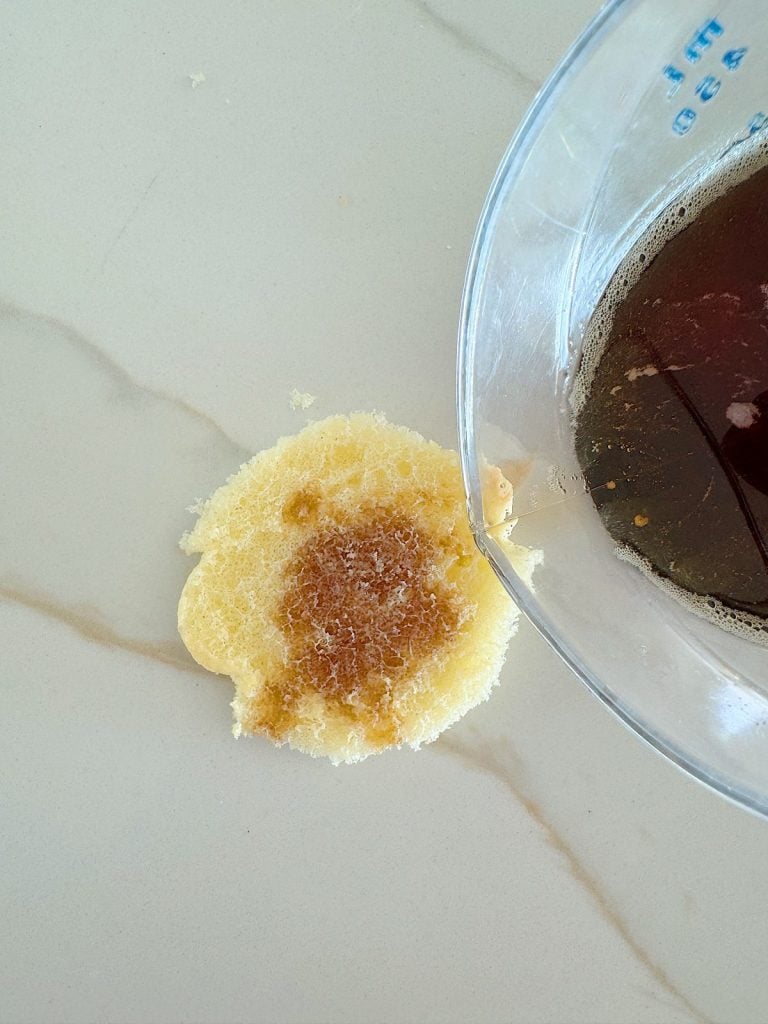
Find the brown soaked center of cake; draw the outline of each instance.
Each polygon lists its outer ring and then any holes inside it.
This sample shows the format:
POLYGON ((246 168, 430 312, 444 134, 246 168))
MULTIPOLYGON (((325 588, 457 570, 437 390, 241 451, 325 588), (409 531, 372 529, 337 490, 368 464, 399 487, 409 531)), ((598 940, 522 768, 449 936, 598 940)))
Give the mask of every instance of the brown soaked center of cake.
MULTIPOLYGON (((370 740, 388 744, 397 740, 397 718, 393 703, 393 689, 419 662, 447 643, 457 630, 460 609, 457 597, 435 577, 437 551, 431 540, 407 517, 395 511, 376 509, 354 524, 321 527, 301 546, 285 571, 286 588, 275 619, 288 644, 289 668, 283 681, 272 681, 270 721, 259 723, 275 735, 284 735, 295 721, 295 702, 307 690, 319 693, 337 712, 366 724, 370 740)), ((299 518, 305 520, 303 499, 299 518)))
POLYGON ((322 530, 302 546, 288 572, 289 583, 280 610, 280 623, 290 643, 292 659, 302 677, 320 691, 342 695, 358 689, 372 674, 389 676, 400 671, 410 660, 424 656, 450 636, 458 623, 453 601, 432 582, 435 555, 432 545, 416 526, 402 516, 379 515, 366 523, 322 530))

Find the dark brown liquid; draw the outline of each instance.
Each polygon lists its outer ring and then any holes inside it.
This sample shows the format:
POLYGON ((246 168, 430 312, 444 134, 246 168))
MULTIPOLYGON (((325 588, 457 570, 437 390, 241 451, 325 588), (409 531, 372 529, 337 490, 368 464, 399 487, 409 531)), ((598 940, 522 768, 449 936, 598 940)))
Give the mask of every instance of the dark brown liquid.
MULTIPOLYGON (((664 244, 616 308, 605 347, 576 424, 576 448, 581 467, 604 524, 615 540, 639 553, 655 573, 691 593, 716 600, 733 610, 768 619, 768 167, 763 168, 706 206, 691 224, 664 244)), ((647 258, 638 248, 636 260, 647 258)))

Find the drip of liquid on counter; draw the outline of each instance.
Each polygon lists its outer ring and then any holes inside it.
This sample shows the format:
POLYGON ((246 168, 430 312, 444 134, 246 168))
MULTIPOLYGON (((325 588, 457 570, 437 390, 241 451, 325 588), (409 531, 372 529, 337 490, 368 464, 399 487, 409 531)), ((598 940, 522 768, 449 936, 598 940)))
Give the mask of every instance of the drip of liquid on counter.
POLYGON ((622 553, 690 607, 733 632, 768 643, 768 168, 759 150, 735 171, 708 179, 661 215, 621 264, 590 321, 574 393, 576 452, 600 518, 622 553))

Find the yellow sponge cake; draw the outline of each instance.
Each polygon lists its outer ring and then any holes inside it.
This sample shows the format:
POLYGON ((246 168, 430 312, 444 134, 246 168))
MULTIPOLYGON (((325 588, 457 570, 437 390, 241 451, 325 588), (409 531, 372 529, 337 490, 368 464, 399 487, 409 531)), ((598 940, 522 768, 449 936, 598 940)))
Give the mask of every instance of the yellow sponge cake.
MULTIPOLYGON (((336 762, 354 762, 392 745, 427 743, 488 695, 496 680, 519 613, 476 548, 468 525, 458 457, 406 429, 391 425, 381 416, 359 414, 329 418, 255 456, 206 502, 193 530, 181 540, 184 551, 202 556, 185 584, 178 611, 179 631, 193 658, 210 670, 233 677, 235 734, 254 733, 336 762)), ((536 557, 526 549, 510 544, 521 575, 529 575, 536 557)), ((507 493, 496 479, 496 494, 507 493)))

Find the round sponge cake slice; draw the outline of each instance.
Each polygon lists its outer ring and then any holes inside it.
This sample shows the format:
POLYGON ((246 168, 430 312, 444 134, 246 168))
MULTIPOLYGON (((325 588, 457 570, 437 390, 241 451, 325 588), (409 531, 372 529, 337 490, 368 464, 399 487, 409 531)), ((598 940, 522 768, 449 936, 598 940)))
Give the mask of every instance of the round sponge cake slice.
MULTIPOLYGON (((320 421, 253 458, 207 501, 193 530, 181 540, 185 552, 202 555, 183 588, 178 614, 180 636, 197 662, 215 672, 230 675, 236 685, 234 734, 255 733, 335 762, 354 762, 392 745, 427 743, 488 695, 497 678, 519 613, 474 544, 467 519, 458 457, 406 429, 391 425, 381 416, 357 414, 320 421)), ((522 575, 529 575, 536 557, 526 549, 511 545, 522 575)))

